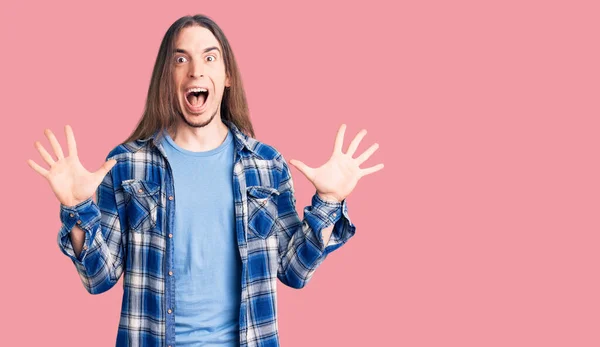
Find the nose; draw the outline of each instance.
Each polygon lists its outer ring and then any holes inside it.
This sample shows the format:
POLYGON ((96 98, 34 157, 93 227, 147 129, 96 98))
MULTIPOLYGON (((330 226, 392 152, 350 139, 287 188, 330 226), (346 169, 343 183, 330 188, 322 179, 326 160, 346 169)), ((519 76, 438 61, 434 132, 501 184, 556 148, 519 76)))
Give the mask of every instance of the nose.
POLYGON ((195 77, 203 77, 203 64, 201 63, 192 63, 190 67, 190 77, 194 78, 195 77))

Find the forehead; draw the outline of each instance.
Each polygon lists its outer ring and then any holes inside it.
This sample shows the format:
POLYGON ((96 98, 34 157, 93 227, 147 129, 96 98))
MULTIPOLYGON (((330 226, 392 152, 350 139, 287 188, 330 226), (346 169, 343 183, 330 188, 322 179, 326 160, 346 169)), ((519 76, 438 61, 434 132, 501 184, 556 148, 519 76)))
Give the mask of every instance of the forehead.
POLYGON ((203 27, 196 25, 194 25, 189 27, 183 28, 179 33, 175 42, 175 48, 180 48, 184 49, 189 52, 202 52, 205 48, 215 46, 221 48, 221 47, 218 41, 211 31, 203 27))

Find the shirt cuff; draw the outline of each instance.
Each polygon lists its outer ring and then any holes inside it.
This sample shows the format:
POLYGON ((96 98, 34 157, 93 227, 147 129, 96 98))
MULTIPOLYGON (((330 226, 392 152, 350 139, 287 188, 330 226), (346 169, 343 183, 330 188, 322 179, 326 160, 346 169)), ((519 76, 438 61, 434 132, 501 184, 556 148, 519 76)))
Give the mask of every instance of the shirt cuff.
POLYGON ((348 214, 347 201, 346 199, 340 202, 324 201, 316 192, 312 199, 312 204, 309 210, 304 212, 308 223, 315 232, 320 246, 327 254, 340 246, 353 236, 355 227, 352 223, 348 214), (322 229, 329 227, 332 223, 334 226, 328 245, 324 245, 322 238, 322 229), (345 220, 341 221, 343 216, 345 220))
POLYGON ((91 197, 74 206, 67 206, 60 203, 60 218, 62 225, 58 237, 58 242, 60 247, 64 254, 68 255, 72 260, 78 263, 82 263, 90 247, 93 239, 92 230, 93 225, 99 220, 100 216, 99 208, 94 203, 91 197), (75 254, 69 235, 75 224, 85 232, 83 247, 78 257, 75 254))
POLYGON ((326 201, 321 198, 318 193, 314 193, 312 200, 312 211, 315 216, 314 220, 315 228, 320 230, 329 226, 336 223, 340 219, 342 215, 342 208, 346 203, 345 199, 341 202, 336 202, 326 201))

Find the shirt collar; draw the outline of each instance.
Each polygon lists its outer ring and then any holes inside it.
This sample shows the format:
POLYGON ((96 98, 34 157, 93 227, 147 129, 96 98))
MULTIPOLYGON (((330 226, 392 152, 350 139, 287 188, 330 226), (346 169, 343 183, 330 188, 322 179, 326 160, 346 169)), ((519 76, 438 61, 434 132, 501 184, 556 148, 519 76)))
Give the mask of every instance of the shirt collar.
MULTIPOLYGON (((223 123, 227 125, 233 135, 235 147, 237 152, 239 152, 245 147, 247 150, 256 155, 258 155, 254 149, 256 142, 251 138, 245 134, 241 132, 235 124, 231 121, 222 119, 223 123)), ((151 141, 156 147, 160 149, 161 145, 158 140, 157 136, 161 129, 155 131, 151 136, 145 139, 140 139, 129 144, 131 148, 135 151, 139 150, 140 148, 144 146, 146 142, 151 141)))

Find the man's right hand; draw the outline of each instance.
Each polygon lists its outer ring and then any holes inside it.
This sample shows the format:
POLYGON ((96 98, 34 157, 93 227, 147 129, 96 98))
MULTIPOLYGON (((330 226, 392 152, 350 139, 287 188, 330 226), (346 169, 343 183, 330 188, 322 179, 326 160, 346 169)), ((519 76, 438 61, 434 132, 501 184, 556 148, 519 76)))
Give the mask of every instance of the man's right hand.
POLYGON ((79 160, 77 153, 76 144, 73 132, 70 126, 66 124, 65 131, 69 153, 67 157, 64 156, 61 147, 54 134, 48 128, 44 132, 48 139, 53 149, 56 160, 49 154, 39 141, 35 141, 35 146, 44 160, 51 168, 45 169, 29 158, 28 165, 42 176, 47 179, 54 193, 61 204, 71 207, 80 203, 92 197, 105 176, 116 163, 116 160, 112 159, 105 162, 100 169, 95 172, 90 172, 83 167, 79 160))

